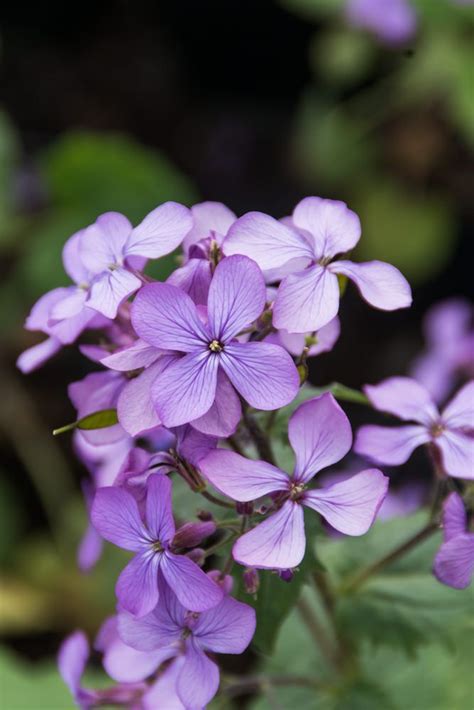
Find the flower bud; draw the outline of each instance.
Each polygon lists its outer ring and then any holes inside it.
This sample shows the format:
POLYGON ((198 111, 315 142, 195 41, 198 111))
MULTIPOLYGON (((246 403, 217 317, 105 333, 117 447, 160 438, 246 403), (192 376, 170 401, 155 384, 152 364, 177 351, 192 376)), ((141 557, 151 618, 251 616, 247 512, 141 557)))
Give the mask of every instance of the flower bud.
POLYGON ((251 568, 246 568, 243 573, 243 579, 245 590, 248 594, 256 594, 259 588, 260 584, 260 580, 258 570, 251 568))
POLYGON ((216 531, 216 524, 212 521, 208 521, 206 522, 190 522, 183 525, 176 531, 171 546, 174 548, 192 548, 199 544, 202 540, 211 535, 216 531))
POLYGON ((291 582, 293 578, 294 574, 293 570, 291 569, 285 569, 279 571, 278 574, 281 579, 286 582, 291 582))
POLYGON ((205 550, 201 548, 195 548, 186 553, 186 556, 189 558, 199 566, 202 567, 206 559, 205 550))
POLYGON ((213 517, 212 513, 206 510, 199 510, 197 514, 197 518, 202 521, 205 522, 212 521, 213 517))
POLYGON ((230 575, 226 575, 222 576, 222 572, 218 570, 210 570, 207 574, 213 581, 221 587, 225 595, 229 595, 231 593, 233 585, 233 577, 230 575))

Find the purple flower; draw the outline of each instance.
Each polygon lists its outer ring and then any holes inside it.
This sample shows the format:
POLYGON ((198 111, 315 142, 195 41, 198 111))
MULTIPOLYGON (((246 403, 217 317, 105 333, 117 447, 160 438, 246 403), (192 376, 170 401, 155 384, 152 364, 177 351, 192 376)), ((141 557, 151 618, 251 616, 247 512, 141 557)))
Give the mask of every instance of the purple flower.
POLYGON ((355 27, 364 29, 373 33, 383 42, 394 45, 400 44, 412 38, 416 31, 417 21, 416 13, 407 0, 347 0, 346 15, 349 23, 355 27))
MULTIPOLYGON (((254 262, 242 255, 222 260, 217 267, 209 290, 207 323, 203 323, 195 304, 187 294, 172 285, 158 283, 145 286, 136 297, 132 309, 132 322, 137 333, 142 340, 158 348, 178 351, 185 354, 159 374, 153 384, 152 393, 159 417, 165 426, 172 427, 191 422, 200 429, 198 419, 209 413, 214 403, 219 399, 219 390, 226 387, 226 395, 214 417, 225 418, 235 429, 240 418, 240 402, 228 380, 253 407, 266 410, 276 409, 290 402, 298 391, 299 377, 292 359, 281 347, 261 342, 235 342, 235 336, 262 314, 265 304, 265 286, 262 274, 254 262)), ((202 432, 212 434, 212 430, 201 427, 202 432)))
POLYGON ((83 231, 80 238, 79 254, 83 264, 94 277, 87 301, 89 306, 109 318, 115 318, 119 304, 142 286, 142 281, 132 270, 142 268, 147 258, 156 259, 173 251, 182 241, 187 232, 193 227, 190 211, 186 207, 174 202, 166 202, 148 214, 140 224, 134 228, 125 216, 116 212, 109 212, 102 215, 90 226, 83 231))
POLYGON ((438 580, 444 584, 459 589, 469 587, 474 570, 474 534, 468 531, 465 507, 461 496, 457 493, 451 493, 443 503, 443 525, 444 541, 435 557, 433 571, 438 580))
POLYGON ((207 652, 233 654, 240 654, 248 647, 255 630, 255 613, 252 608, 227 596, 215 607, 200 614, 188 612, 168 587, 161 590, 162 600, 152 613, 138 620, 126 614, 119 614, 119 634, 125 643, 141 651, 150 652, 160 649, 168 649, 169 657, 176 657, 179 663, 175 679, 177 693, 185 708, 204 708, 217 692, 219 681, 219 671, 217 665, 207 656, 207 652))
POLYGON ((300 356, 306 346, 309 348, 307 357, 310 358, 332 350, 340 335, 340 319, 336 317, 324 326, 316 333, 290 333, 285 330, 280 330, 275 333, 271 333, 264 341, 282 345, 292 356, 300 356))
POLYGON ((288 430, 290 442, 296 456, 296 467, 292 476, 265 462, 249 460, 233 452, 220 449, 212 452, 201 461, 201 470, 216 488, 235 500, 244 502, 271 494, 275 511, 265 521, 238 539, 233 548, 233 555, 237 562, 250 567, 286 569, 295 567, 303 560, 306 545, 303 516, 303 506, 310 507, 322 515, 333 528, 348 535, 362 535, 369 529, 386 494, 389 479, 376 469, 365 470, 346 481, 319 489, 308 489, 308 483, 322 469, 337 462, 350 450, 353 436, 348 419, 331 394, 325 394, 299 406, 290 419, 288 430))
MULTIPOLYGON (((70 384, 68 388, 68 395, 77 412, 78 419, 102 410, 116 408, 119 395, 127 383, 127 379, 121 373, 108 371, 94 372, 88 375, 82 380, 70 384)), ((81 430, 81 434, 90 444, 99 446, 118 442, 122 440, 130 440, 129 436, 120 424, 99 429, 81 430)))
POLYGON ((108 487, 99 489, 96 494, 91 515, 94 526, 105 539, 125 549, 135 552, 135 556, 122 572, 117 582, 116 591, 119 602, 124 609, 137 616, 143 616, 153 610, 159 600, 158 575, 162 575, 180 600, 186 607, 195 611, 201 611, 216 605, 222 597, 222 591, 199 567, 186 556, 173 554, 170 549, 176 531, 171 509, 171 482, 165 475, 153 474, 147 479, 146 518, 146 527, 142 521, 136 500, 128 491, 118 487, 108 487))
POLYGON ((359 454, 382 464, 399 465, 407 461, 414 449, 423 444, 431 443, 441 457, 445 472, 451 476, 462 478, 474 478, 474 381, 467 383, 440 413, 427 390, 414 380, 404 377, 392 377, 374 386, 367 385, 364 390, 375 409, 392 414, 403 420, 416 423, 401 427, 389 427, 373 425, 364 426, 359 429, 354 449, 359 454))
POLYGON ((334 260, 336 256, 352 249, 359 241, 361 230, 359 218, 342 202, 308 196, 295 207, 291 221, 280 222, 262 213, 251 212, 238 219, 231 227, 223 245, 225 255, 240 253, 252 257, 263 270, 271 270, 294 264, 291 273, 282 279, 275 301, 273 321, 276 328, 298 333, 313 332, 330 322, 338 312, 340 295, 337 275, 344 275, 354 281, 364 299, 374 307, 389 311, 407 307, 411 304, 411 290, 406 280, 396 268, 383 262, 375 261, 357 264, 350 261, 334 260))
POLYGON ((452 390, 459 375, 474 376, 474 331, 472 327, 473 308, 469 302, 459 299, 450 299, 434 305, 428 312, 424 320, 424 330, 427 348, 423 354, 416 359, 411 369, 411 376, 428 389, 436 402, 442 402, 452 390))

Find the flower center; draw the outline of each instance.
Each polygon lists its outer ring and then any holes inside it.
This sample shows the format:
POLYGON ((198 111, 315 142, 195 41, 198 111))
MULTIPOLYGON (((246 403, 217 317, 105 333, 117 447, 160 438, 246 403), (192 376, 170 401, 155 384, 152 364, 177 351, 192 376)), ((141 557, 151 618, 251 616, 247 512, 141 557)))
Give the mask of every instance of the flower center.
POLYGON ((152 548, 155 553, 160 553, 164 551, 164 547, 163 546, 159 540, 157 540, 152 542, 152 548))
POLYGON ((444 430, 444 428, 443 424, 438 422, 438 423, 433 424, 430 430, 430 433, 433 438, 437 438, 443 434, 444 430))
POLYGON ((289 493, 290 500, 294 501, 298 501, 301 497, 306 487, 304 484, 300 483, 293 483, 290 488, 289 493))
POLYGON ((210 342, 208 346, 212 353, 220 353, 223 349, 223 345, 217 340, 215 339, 210 342))

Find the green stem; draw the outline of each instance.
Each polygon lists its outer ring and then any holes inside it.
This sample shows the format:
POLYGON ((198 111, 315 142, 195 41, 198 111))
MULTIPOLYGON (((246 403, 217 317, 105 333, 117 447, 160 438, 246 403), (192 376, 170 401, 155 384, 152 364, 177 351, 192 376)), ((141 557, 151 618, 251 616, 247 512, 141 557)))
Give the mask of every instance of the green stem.
POLYGON ((260 457, 264 460, 273 465, 275 465, 275 460, 269 439, 266 434, 261 428, 256 419, 249 410, 247 404, 243 403, 242 412, 243 410, 243 422, 251 438, 254 443, 260 457))
POLYGON ((321 687, 319 683, 311 678, 305 676, 289 675, 268 676, 264 675, 251 675, 242 677, 232 676, 223 679, 223 691, 227 696, 234 697, 241 695, 259 691, 269 687, 296 686, 306 687, 314 689, 321 687))
POLYGON ((235 505, 221 499, 215 496, 206 490, 202 490, 198 492, 205 498, 209 501, 216 505, 229 509, 235 509, 235 505))
POLYGON ((337 650, 328 635, 325 628, 321 625, 312 608, 304 597, 300 597, 296 607, 314 641, 321 651, 329 666, 336 670, 338 669, 338 664, 337 659, 338 655, 337 650))

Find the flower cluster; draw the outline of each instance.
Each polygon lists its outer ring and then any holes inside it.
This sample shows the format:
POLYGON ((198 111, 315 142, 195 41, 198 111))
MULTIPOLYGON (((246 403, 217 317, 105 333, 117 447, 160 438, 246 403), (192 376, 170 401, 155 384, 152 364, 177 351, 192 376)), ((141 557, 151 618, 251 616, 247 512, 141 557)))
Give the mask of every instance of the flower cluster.
MULTIPOLYGON (((95 344, 80 344, 80 351, 100 368, 69 386, 69 397, 77 412, 73 446, 91 475, 83 490, 91 521, 77 552, 80 569, 89 570, 100 557, 103 539, 134 554, 116 582, 117 614, 105 622, 96 640, 106 671, 117 684, 103 691, 83 688, 80 681, 90 651, 85 635, 78 631, 64 642, 58 659, 61 673, 80 708, 90 708, 110 703, 132 708, 204 708, 219 689, 219 671, 212 653, 240 654, 250 645, 257 621, 251 602, 259 587, 259 574, 278 573, 283 580, 291 580, 306 554, 305 507, 343 535, 362 535, 370 528, 387 493, 388 477, 375 467, 326 486, 311 485, 318 472, 340 461, 352 448, 352 431, 348 418, 330 391, 306 399, 306 360, 332 348, 339 337, 340 276, 351 279, 369 305, 388 311, 410 306, 410 286, 396 267, 380 262, 357 263, 346 258, 361 236, 360 220, 344 203, 310 196, 298 203, 291 216, 280 220, 255 211, 238 218, 223 204, 208 202, 189 208, 170 202, 157 207, 135 229, 121 213, 107 213, 69 239, 63 251, 64 268, 75 284, 46 293, 33 308, 25 327, 45 333, 48 339, 20 355, 18 364, 24 373, 33 370, 88 329, 100 332, 95 344), (270 434, 278 410, 291 404, 287 433, 296 460, 291 474, 276 465, 270 434), (212 510, 200 510, 195 520, 186 520, 172 499, 178 475, 198 497, 213 504, 212 510), (182 245, 182 262, 164 283, 153 281, 144 271, 148 261, 170 253, 182 245), (216 550, 227 550, 227 557, 218 570, 216 550)), ((367 425, 358 432, 355 451, 380 464, 401 464, 419 444, 428 444, 436 456, 438 475, 472 479, 472 383, 465 386, 441 414, 422 385, 403 377, 365 389, 372 406, 415 424, 394 428, 367 425)), ((435 561, 435 574, 442 582, 464 587, 472 570, 472 534, 467 532, 460 495, 445 504, 445 541, 435 561), (469 571, 459 568, 470 554, 469 571)))

